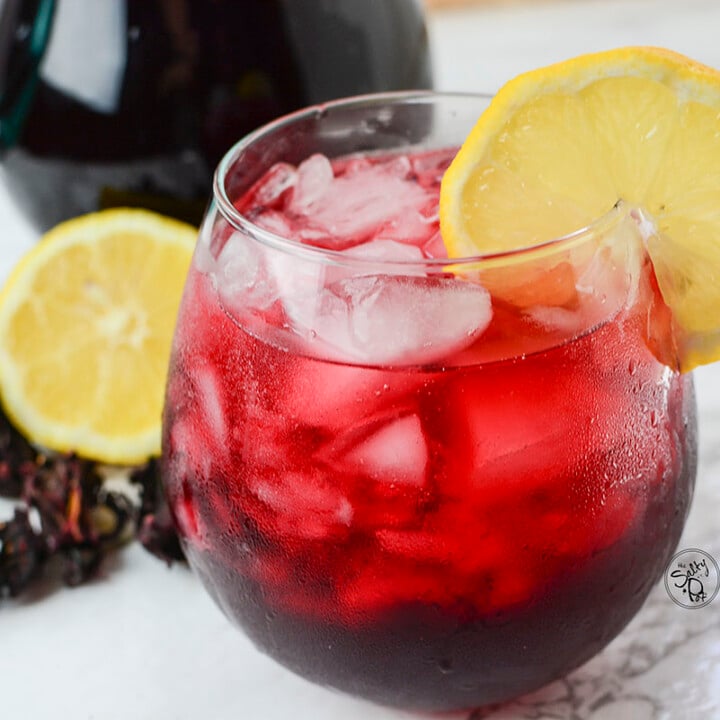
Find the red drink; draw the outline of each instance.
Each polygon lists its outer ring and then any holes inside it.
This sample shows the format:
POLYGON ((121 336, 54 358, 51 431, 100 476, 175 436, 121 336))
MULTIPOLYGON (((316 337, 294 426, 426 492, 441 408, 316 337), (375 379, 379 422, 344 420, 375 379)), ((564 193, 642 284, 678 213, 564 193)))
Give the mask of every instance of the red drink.
POLYGON ((340 159, 331 166, 317 155, 299 167, 277 166, 234 199, 236 207, 258 226, 306 243, 278 247, 248 224, 236 230, 220 215, 202 236, 179 315, 166 407, 164 449, 166 490, 190 561, 220 606, 265 652, 310 679, 386 704, 434 710, 468 707, 513 697, 560 677, 604 647, 636 613, 673 552, 685 521, 695 472, 696 444, 692 384, 661 361, 669 320, 630 219, 613 216, 579 240, 522 263, 444 263, 435 214, 440 175, 453 153, 412 151, 400 156, 340 159), (342 255, 307 248, 330 247, 342 255))

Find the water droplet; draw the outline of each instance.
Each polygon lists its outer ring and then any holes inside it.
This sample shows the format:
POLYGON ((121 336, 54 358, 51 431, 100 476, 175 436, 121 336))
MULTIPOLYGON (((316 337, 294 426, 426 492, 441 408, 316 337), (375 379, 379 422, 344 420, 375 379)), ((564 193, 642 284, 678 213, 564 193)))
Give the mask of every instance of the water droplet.
POLYGON ((448 674, 452 673, 454 669, 452 660, 444 658, 438 661, 438 668, 442 674, 448 674))

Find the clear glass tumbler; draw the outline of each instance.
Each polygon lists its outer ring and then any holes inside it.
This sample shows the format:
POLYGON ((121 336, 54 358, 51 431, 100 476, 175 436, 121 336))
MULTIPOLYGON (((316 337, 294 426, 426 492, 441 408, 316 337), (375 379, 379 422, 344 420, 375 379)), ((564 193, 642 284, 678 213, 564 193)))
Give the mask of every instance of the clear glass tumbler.
POLYGON ((278 120, 237 143, 220 164, 180 309, 171 364, 164 421, 164 485, 189 561, 221 608, 266 653, 308 679, 387 705, 434 711, 477 706, 517 696, 558 678, 594 655, 619 633, 641 606, 678 543, 691 498, 696 466, 695 404, 690 377, 677 372, 669 338, 669 314, 659 294, 633 210, 620 202, 589 227, 537 247, 486 256, 445 258, 435 216, 441 172, 488 101, 482 97, 420 93, 366 96, 315 107, 278 120), (296 222, 310 205, 328 221, 323 232, 296 222), (312 163, 335 172, 318 191, 312 163), (395 208, 392 223, 375 217, 384 203, 395 208), (369 181, 348 186, 358 174, 369 181))

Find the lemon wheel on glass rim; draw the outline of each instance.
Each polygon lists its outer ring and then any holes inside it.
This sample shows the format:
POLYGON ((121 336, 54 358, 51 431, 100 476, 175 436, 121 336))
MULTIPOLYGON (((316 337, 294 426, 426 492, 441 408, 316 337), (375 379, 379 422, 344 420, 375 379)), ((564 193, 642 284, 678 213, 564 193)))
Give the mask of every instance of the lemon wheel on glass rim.
POLYGON ((686 370, 720 358, 720 72, 671 51, 655 48, 624 48, 579 57, 520 75, 500 90, 469 135, 443 179, 440 203, 440 222, 444 241, 451 257, 515 249, 547 241, 586 226, 609 211, 620 200, 640 210, 653 228, 646 241, 663 297, 671 309, 681 369, 686 370))
POLYGON ((160 452, 161 413, 171 340, 182 289, 198 231, 189 225, 143 210, 119 209, 98 212, 62 223, 44 235, 15 268, 0 293, 0 396, 6 413, 23 433, 36 444, 58 451, 73 451, 91 459, 120 464, 136 464, 160 452))

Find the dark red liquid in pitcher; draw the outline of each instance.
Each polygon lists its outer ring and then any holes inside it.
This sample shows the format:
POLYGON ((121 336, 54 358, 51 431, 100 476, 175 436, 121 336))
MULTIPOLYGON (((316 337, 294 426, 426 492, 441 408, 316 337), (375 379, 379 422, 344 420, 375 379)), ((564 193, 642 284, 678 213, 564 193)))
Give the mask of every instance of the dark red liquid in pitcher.
POLYGON ((0 6, 0 153, 11 193, 25 213, 43 230, 72 216, 109 207, 140 206, 199 224, 212 192, 212 174, 223 153, 244 135, 274 118, 307 105, 341 97, 372 92, 431 87, 430 57, 422 4, 416 0, 116 0, 86 5, 72 0, 8 0, 0 6))

